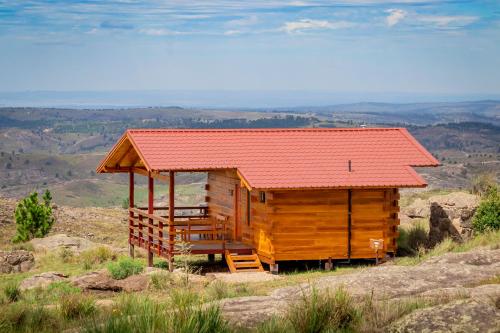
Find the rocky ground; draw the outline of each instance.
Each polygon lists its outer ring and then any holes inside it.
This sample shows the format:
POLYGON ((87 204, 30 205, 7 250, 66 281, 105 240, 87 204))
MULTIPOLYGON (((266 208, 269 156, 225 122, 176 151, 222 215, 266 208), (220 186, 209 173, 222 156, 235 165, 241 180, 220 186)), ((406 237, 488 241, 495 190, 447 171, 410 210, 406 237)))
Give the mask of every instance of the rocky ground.
MULTIPOLYGON (((81 208, 65 206, 54 206, 54 213, 56 221, 49 235, 61 234, 65 234, 90 240, 96 242, 110 245, 120 247, 126 246, 127 238, 122 235, 127 235, 127 214, 125 210, 120 208, 105 208, 91 207, 81 208)), ((0 197, 0 249, 12 246, 10 242, 15 233, 14 212, 16 205, 16 200, 0 197)))
POLYGON ((353 273, 336 276, 322 277, 310 283, 277 289, 267 296, 255 296, 224 300, 223 311, 227 318, 241 326, 253 326, 264 319, 280 313, 287 308, 287 304, 296 300, 313 287, 319 290, 333 290, 340 287, 346 288, 350 294, 359 299, 369 296, 379 301, 396 301, 413 298, 440 299, 449 298, 450 302, 427 309, 417 310, 395 322, 388 330, 396 332, 498 332, 500 328, 500 284, 488 284, 489 280, 499 276, 500 272, 500 250, 480 249, 464 253, 450 253, 429 260, 417 266, 400 266, 388 264, 364 269, 353 273), (429 314, 433 320, 429 320, 429 314))

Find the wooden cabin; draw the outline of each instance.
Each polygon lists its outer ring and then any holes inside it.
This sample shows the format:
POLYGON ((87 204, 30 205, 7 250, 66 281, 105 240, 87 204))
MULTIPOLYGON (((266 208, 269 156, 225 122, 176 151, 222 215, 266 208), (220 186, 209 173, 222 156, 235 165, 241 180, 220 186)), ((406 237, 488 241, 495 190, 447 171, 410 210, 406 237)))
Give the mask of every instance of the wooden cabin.
POLYGON ((128 129, 98 167, 97 173, 128 173, 130 178, 129 241, 132 256, 136 245, 148 251, 150 266, 154 255, 168 258, 171 270, 174 256, 185 250, 187 244, 191 254, 224 254, 231 271, 262 270, 261 262, 269 264, 272 271, 277 271, 279 261, 300 260, 345 260, 357 258, 376 259, 395 252, 399 209, 399 188, 426 187, 426 182, 412 168, 438 166, 439 162, 403 128, 348 128, 344 129, 238 129, 216 130, 172 129, 128 129), (187 208, 175 206, 175 176, 177 172, 204 172, 207 176, 205 201, 187 208), (134 180, 136 175, 147 177, 149 192, 147 208, 134 205, 134 180), (154 206, 154 191, 168 190, 169 195, 164 205, 154 206))

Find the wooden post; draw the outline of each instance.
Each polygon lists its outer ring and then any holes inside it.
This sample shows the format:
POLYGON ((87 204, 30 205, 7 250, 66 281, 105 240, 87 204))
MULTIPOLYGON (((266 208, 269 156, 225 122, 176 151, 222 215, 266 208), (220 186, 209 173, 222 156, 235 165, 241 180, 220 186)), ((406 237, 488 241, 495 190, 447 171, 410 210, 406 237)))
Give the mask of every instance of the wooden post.
MULTIPOLYGON (((134 214, 133 212, 129 210, 129 251, 130 257, 134 258, 135 256, 134 244, 132 243, 134 235, 134 224, 133 217, 134 219, 134 214)), ((131 170, 129 173, 129 209, 134 207, 134 174, 131 170)))
POLYGON ((210 262, 214 262, 215 260, 215 254, 208 254, 208 261, 210 262))
POLYGON ((333 258, 329 257, 327 262, 325 262, 325 270, 328 271, 332 270, 333 268, 333 264, 332 259, 333 258))
POLYGON ((169 171, 169 216, 168 220, 169 224, 169 252, 168 256, 169 266, 169 271, 172 272, 174 268, 173 262, 174 258, 174 242, 175 238, 174 233, 175 229, 174 228, 175 204, 175 175, 174 171, 169 171))
MULTIPOLYGON (((148 266, 151 267, 153 266, 153 256, 152 247, 151 249, 153 242, 153 230, 152 226, 153 224, 153 220, 152 218, 148 218, 148 266)), ((154 212, 154 179, 149 173, 148 180, 148 214, 153 214, 154 212)))
POLYGON ((279 268, 277 263, 273 263, 275 264, 269 264, 271 274, 273 274, 277 275, 279 272, 279 268))

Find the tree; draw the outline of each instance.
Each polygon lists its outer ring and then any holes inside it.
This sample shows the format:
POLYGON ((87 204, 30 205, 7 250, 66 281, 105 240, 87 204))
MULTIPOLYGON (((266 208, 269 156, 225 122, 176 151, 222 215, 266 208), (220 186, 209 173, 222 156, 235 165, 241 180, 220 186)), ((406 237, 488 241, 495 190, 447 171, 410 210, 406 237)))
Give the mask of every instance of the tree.
POLYGON ((36 237, 43 237, 48 234, 55 220, 52 210, 51 203, 52 197, 50 191, 46 190, 42 198, 44 202, 39 202, 38 195, 36 191, 31 194, 19 202, 15 211, 16 229, 16 234, 12 242, 24 242, 36 237))
POLYGON ((497 187, 491 187, 481 202, 474 215, 472 223, 475 231, 481 233, 493 230, 500 230, 500 195, 498 191, 497 187))

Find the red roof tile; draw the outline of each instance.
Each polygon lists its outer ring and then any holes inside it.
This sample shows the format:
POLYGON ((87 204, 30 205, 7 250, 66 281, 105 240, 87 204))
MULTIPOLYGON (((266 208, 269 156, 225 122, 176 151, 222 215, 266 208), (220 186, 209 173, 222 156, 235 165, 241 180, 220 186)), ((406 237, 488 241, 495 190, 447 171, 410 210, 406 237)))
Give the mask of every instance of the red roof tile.
MULTIPOLYGON (((425 181, 413 170, 411 166, 436 166, 440 163, 403 128, 358 128, 356 129, 243 129, 225 130, 133 129, 126 132, 125 136, 130 140, 142 159, 147 169, 151 171, 163 171, 172 170, 179 171, 235 168, 240 174, 252 188, 301 188, 366 187, 418 187, 426 185, 425 181), (352 168, 350 173, 347 167, 350 159, 352 168)), ((107 165, 105 160, 101 166, 107 165)))

